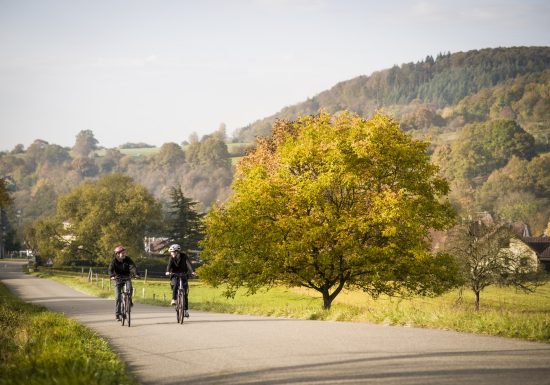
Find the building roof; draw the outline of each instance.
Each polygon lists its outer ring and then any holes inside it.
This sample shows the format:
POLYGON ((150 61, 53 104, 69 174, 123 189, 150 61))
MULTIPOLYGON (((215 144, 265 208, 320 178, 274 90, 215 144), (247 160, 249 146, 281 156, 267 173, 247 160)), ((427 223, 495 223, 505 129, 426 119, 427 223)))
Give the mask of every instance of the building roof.
POLYGON ((540 237, 521 237, 522 241, 535 251, 540 259, 546 259, 550 260, 550 237, 544 236, 540 237))

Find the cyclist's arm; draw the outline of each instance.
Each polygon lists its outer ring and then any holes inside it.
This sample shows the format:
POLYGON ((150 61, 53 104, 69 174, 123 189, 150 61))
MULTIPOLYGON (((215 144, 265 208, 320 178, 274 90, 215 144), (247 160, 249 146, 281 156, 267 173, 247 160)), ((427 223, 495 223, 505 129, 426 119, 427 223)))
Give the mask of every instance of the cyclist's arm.
POLYGON ((195 274, 191 263, 189 258, 186 254, 186 263, 188 271, 188 273, 193 275, 195 274))
POLYGON ((116 272, 114 270, 114 264, 112 260, 108 268, 108 273, 111 278, 115 277, 116 276, 116 272))
POLYGON ((172 260, 170 256, 168 262, 166 269, 166 271, 165 275, 169 276, 170 274, 171 276, 172 270, 172 260))

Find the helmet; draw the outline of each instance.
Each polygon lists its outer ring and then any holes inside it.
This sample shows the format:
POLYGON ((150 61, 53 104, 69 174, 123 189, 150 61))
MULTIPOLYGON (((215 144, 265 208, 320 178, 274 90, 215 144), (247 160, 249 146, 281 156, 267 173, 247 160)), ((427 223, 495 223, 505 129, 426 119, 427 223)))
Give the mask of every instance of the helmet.
POLYGON ((125 249, 123 246, 120 245, 116 247, 114 251, 114 252, 118 254, 119 253, 126 250, 125 249))
POLYGON ((180 251, 181 249, 180 245, 176 244, 172 244, 169 248, 168 251, 171 252, 176 251, 180 251))

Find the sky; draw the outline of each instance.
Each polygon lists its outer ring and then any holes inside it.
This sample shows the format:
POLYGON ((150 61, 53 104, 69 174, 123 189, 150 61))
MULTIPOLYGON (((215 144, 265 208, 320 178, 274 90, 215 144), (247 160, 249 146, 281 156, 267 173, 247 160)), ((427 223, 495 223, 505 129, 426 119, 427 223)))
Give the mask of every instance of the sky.
POLYGON ((36 138, 71 148, 80 130, 91 130, 101 146, 111 148, 129 142, 142 142, 158 146, 168 142, 182 143, 195 133, 200 137, 215 131, 224 123, 229 138, 235 130, 316 95, 340 82, 405 63, 422 61, 429 55, 486 48, 521 46, 550 46, 550 3, 546 0, 492 1, 484 0, 384 0, 27 0, 0 0, 0 151, 8 151, 18 144, 28 147, 36 138))

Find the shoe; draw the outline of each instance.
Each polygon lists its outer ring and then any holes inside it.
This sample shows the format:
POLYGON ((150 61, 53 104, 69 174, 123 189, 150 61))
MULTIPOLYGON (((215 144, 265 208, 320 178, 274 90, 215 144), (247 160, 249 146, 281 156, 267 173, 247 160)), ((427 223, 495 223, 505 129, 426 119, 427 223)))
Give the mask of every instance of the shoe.
POLYGON ((189 318, 189 313, 186 309, 184 312, 184 317, 189 318))
POLYGON ((121 319, 121 318, 119 314, 117 314, 116 317, 116 321, 119 321, 120 323, 121 319))
POLYGON ((174 306, 176 305, 176 301, 175 300, 171 300, 171 305, 174 306))

